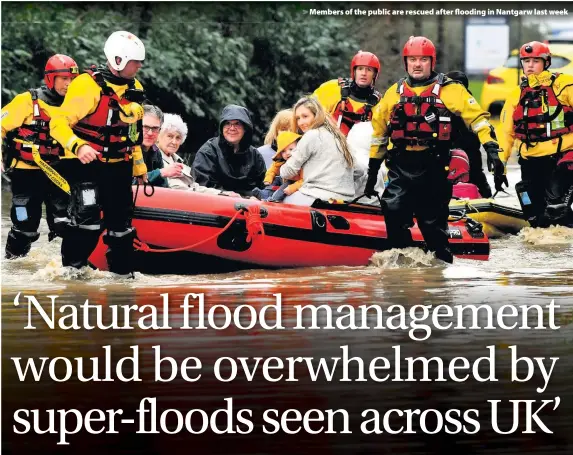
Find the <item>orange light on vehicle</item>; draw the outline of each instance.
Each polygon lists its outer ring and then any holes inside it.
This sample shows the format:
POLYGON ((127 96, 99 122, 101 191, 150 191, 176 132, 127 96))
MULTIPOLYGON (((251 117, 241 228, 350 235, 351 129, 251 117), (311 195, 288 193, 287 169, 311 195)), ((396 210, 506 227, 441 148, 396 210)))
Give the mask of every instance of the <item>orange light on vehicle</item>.
POLYGON ((502 79, 502 78, 490 75, 489 74, 486 80, 486 84, 497 84, 504 83, 504 79, 502 79))

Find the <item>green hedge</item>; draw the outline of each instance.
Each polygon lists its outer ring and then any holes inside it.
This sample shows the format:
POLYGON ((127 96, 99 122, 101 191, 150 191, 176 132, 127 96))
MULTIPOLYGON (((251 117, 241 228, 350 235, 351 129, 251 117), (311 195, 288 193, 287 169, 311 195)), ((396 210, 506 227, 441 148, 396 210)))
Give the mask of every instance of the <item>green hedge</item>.
POLYGON ((167 112, 180 114, 189 125, 189 134, 182 151, 193 154, 202 143, 216 133, 219 113, 225 104, 234 103, 248 107, 254 114, 256 144, 261 144, 268 125, 277 111, 290 106, 302 95, 313 91, 321 82, 346 73, 349 60, 359 47, 351 32, 338 17, 304 15, 301 11, 308 5, 256 3, 224 4, 204 3, 2 3, 2 104, 6 104, 17 94, 41 84, 45 62, 54 52, 71 55, 82 68, 104 62, 103 45, 110 33, 117 30, 128 30, 140 37, 146 45, 146 60, 139 77, 145 87, 149 100, 167 112))

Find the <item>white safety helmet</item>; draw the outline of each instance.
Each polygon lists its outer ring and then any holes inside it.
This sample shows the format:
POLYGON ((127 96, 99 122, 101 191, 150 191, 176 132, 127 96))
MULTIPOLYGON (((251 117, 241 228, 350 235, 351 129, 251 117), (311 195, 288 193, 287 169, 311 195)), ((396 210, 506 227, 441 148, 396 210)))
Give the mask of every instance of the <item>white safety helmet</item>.
POLYGON ((117 71, 122 71, 130 60, 144 61, 145 57, 145 47, 142 41, 137 37, 131 33, 126 31, 116 31, 109 36, 104 46, 104 52, 111 67, 117 71), (116 58, 120 58, 119 64, 116 62, 116 58))

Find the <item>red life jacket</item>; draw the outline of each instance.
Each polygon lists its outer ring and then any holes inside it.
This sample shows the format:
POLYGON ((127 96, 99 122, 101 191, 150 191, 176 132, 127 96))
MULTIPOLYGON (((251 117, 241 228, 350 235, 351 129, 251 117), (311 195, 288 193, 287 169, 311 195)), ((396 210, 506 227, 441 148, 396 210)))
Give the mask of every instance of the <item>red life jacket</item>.
MULTIPOLYGON (((72 129, 78 137, 89 142, 92 147, 101 154, 100 160, 105 161, 112 159, 122 158, 129 160, 134 147, 141 144, 143 140, 142 121, 131 124, 126 123, 121 120, 119 114, 122 105, 128 104, 132 101, 127 95, 120 99, 113 89, 107 85, 101 72, 87 71, 101 88, 102 92, 96 111, 80 120, 72 129)), ((132 81, 126 93, 131 91, 144 92, 134 88, 136 82, 132 81)))
POLYGON ((413 146, 423 146, 434 147, 440 145, 449 147, 451 141, 452 123, 452 114, 446 107, 439 97, 442 87, 450 83, 457 83, 457 81, 449 80, 445 82, 445 75, 441 73, 437 76, 437 80, 418 96, 405 82, 405 78, 398 82, 397 91, 400 95, 399 102, 395 105, 391 114, 390 122, 391 140, 396 147, 413 146))
POLYGON ((354 111, 351 103, 347 101, 351 93, 351 89, 352 79, 346 78, 339 78, 338 82, 341 89, 341 100, 339 101, 332 114, 335 121, 339 122, 341 132, 346 136, 354 125, 355 124, 361 122, 369 122, 372 118, 372 108, 379 103, 382 97, 380 92, 373 88, 372 92, 368 97, 365 104, 356 111, 354 111), (342 116, 340 121, 340 116, 342 116))
POLYGON ((16 129, 8 136, 10 145, 15 153, 13 156, 22 161, 28 164, 35 165, 32 154, 32 147, 12 140, 17 139, 32 143, 39 147, 39 153, 44 161, 50 163, 59 160, 60 155, 63 155, 63 149, 59 143, 50 136, 50 132, 49 123, 51 119, 47 113, 40 107, 38 100, 38 89, 30 89, 33 107, 33 121, 29 124, 25 124, 16 129))
POLYGON ((557 98, 552 85, 560 73, 552 73, 551 78, 551 84, 547 86, 542 86, 535 88, 529 86, 527 79, 523 80, 520 86, 521 90, 519 102, 513 113, 514 131, 516 137, 530 147, 532 143, 543 142, 560 137, 573 131, 573 107, 562 105, 557 98))

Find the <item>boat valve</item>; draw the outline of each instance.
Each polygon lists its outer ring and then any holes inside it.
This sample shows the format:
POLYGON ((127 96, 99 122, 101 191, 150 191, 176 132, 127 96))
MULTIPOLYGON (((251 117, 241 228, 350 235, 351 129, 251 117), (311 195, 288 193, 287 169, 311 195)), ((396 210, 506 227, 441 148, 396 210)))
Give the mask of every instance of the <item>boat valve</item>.
MULTIPOLYGON (((249 206, 254 205, 252 204, 247 204, 242 202, 239 202, 235 203, 234 207, 236 211, 240 211, 243 213, 249 210, 249 206)), ((261 205, 259 205, 260 211, 260 217, 265 219, 268 215, 268 210, 264 207, 261 205)))
POLYGON ((483 231, 483 224, 469 217, 465 219, 466 226, 469 232, 475 234, 484 232, 483 231))

